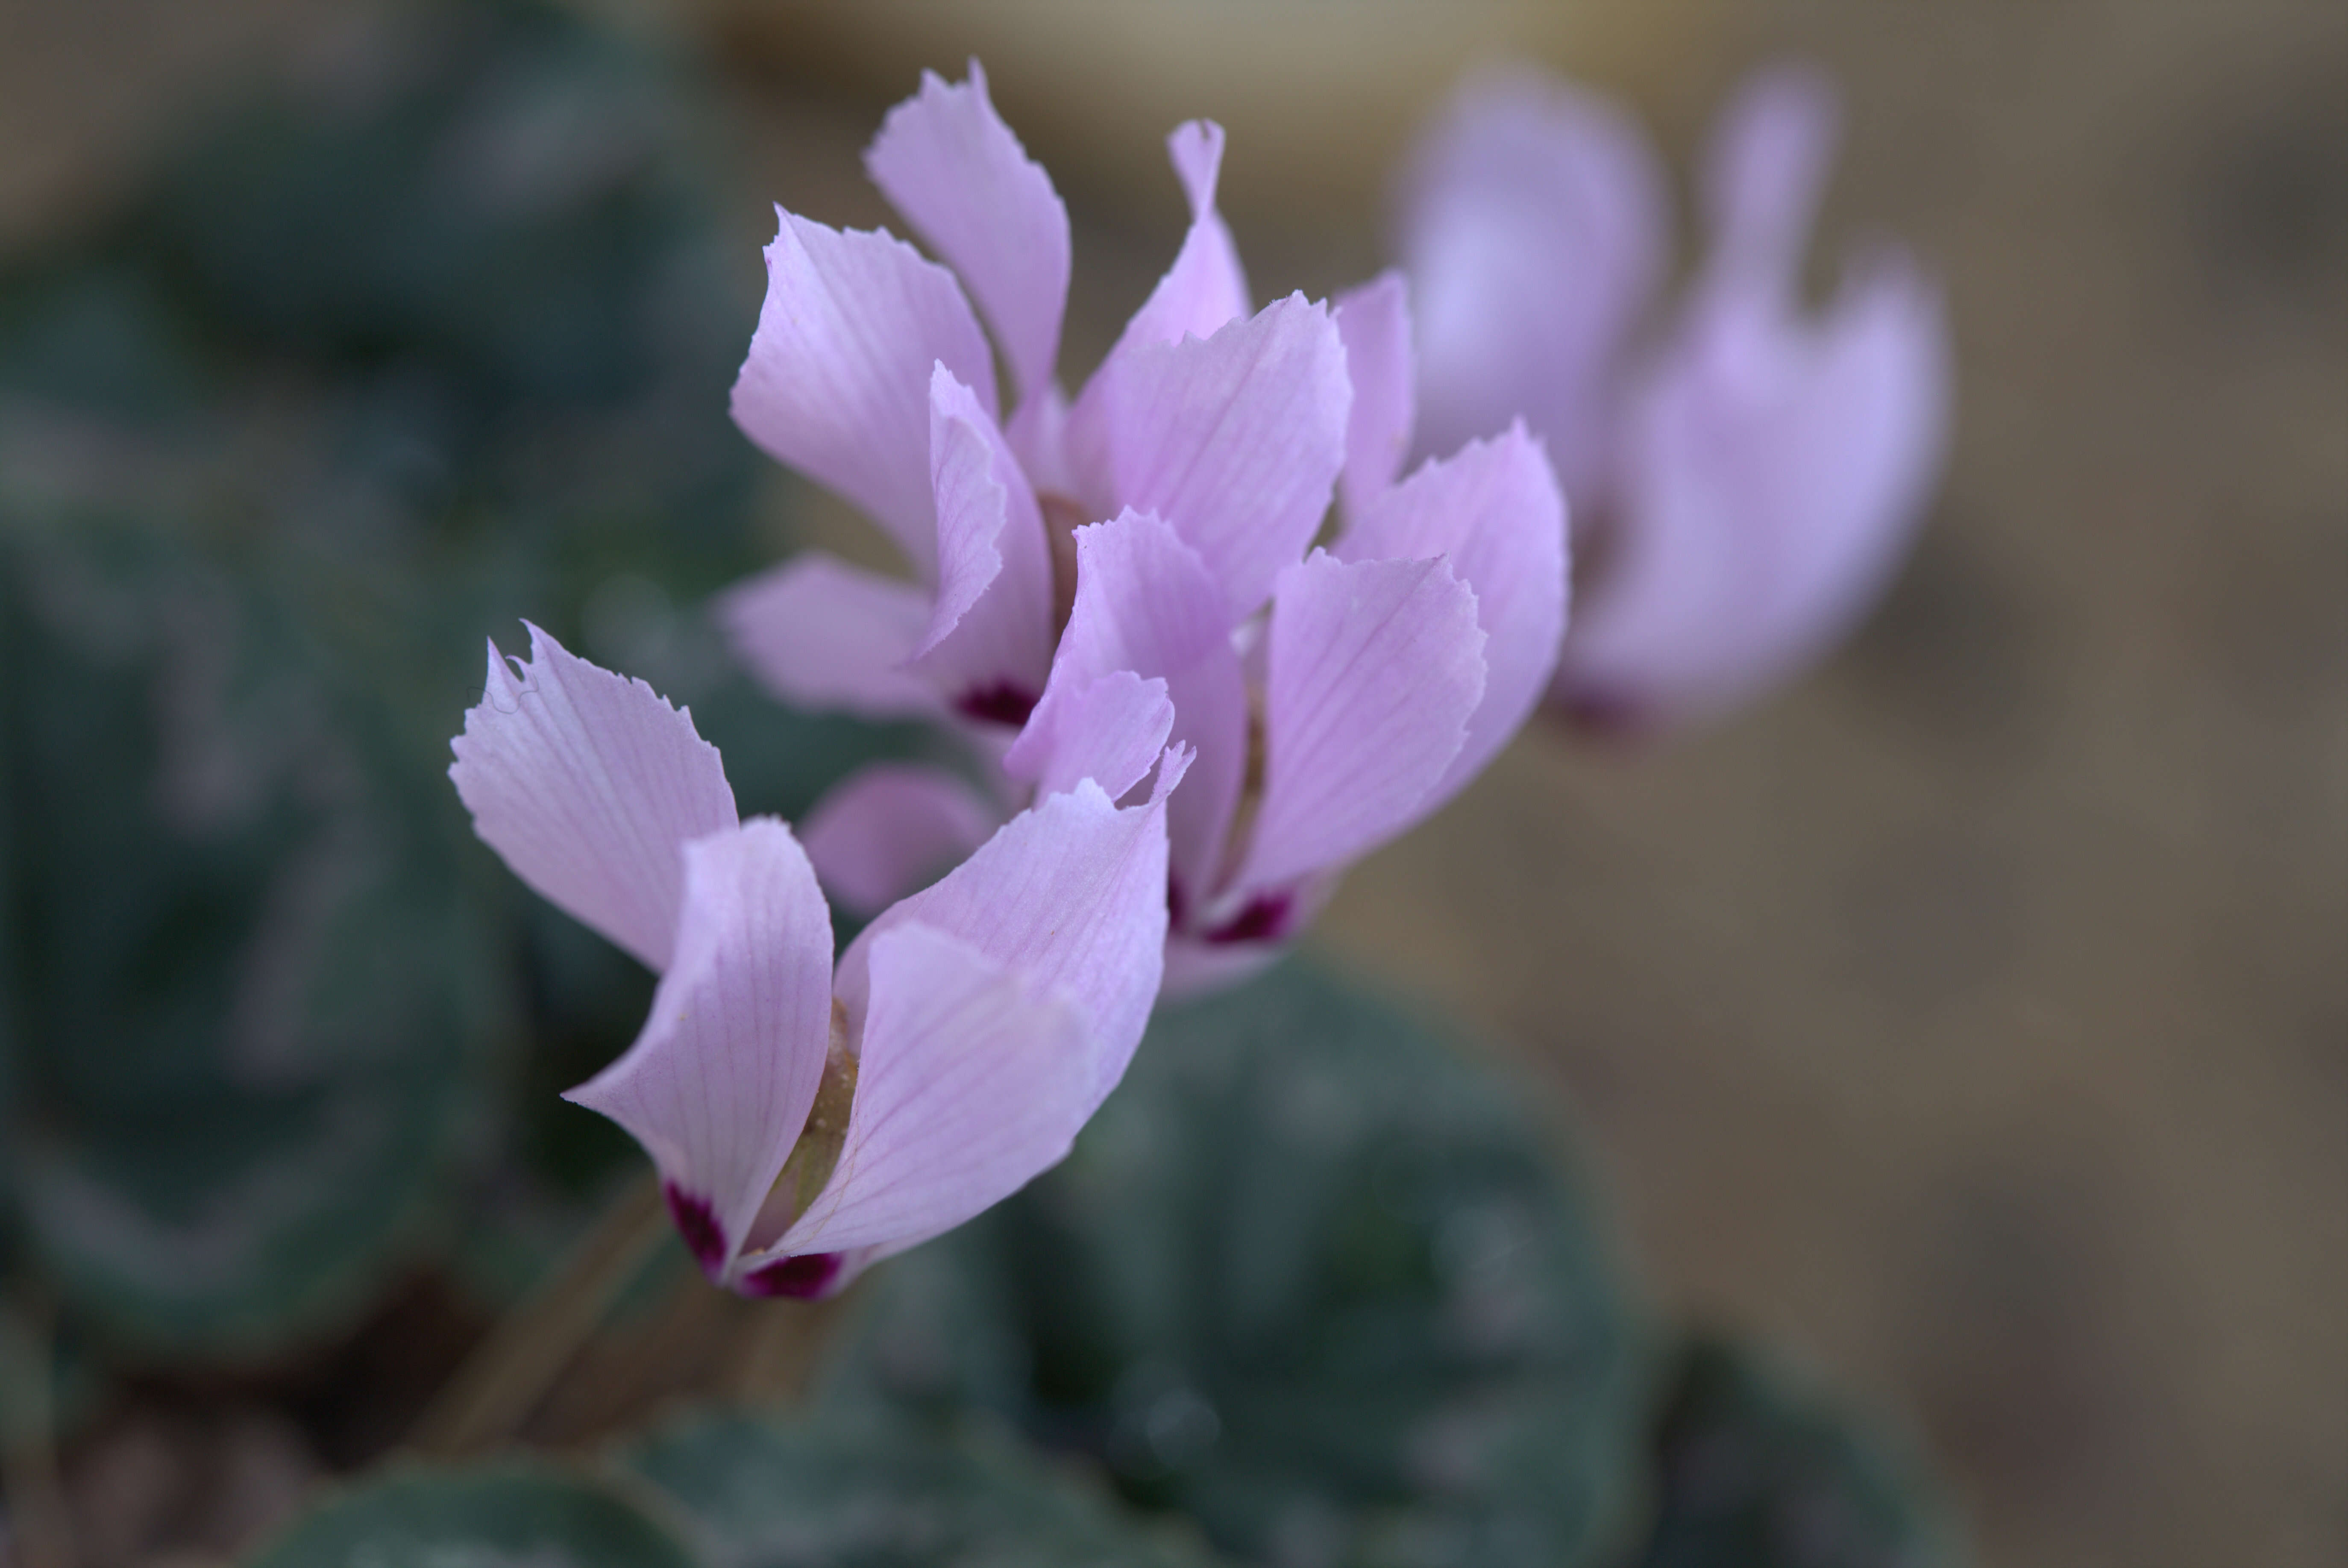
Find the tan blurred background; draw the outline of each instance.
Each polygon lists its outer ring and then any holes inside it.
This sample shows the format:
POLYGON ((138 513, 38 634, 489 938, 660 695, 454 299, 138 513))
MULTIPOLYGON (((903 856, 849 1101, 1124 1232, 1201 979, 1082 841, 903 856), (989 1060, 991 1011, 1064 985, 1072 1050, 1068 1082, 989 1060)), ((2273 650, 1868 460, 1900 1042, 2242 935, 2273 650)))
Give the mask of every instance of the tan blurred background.
MULTIPOLYGON (((1080 225, 1068 369, 1080 374, 1172 253, 1183 214, 1157 140, 1178 118, 1210 113, 1231 130, 1224 198, 1259 295, 1339 286, 1379 264, 1380 182, 1415 120, 1475 58, 1529 51, 1625 96, 1683 158, 1737 72, 1778 50, 1815 54, 1844 84, 1849 133, 1825 239, 1891 232, 1938 265, 1953 303, 1962 394, 1952 466, 1927 542, 1885 608, 1828 668, 1776 701, 1672 748, 1621 753, 1533 733, 1440 819, 1357 872, 1323 923, 1323 945, 1463 1014, 1571 1097, 1601 1152, 1629 1251, 1670 1310, 1745 1325, 1910 1425, 1954 1481, 1991 1564, 2331 1564, 2348 1561, 2348 13, 2339 0, 1584 1, 1546 6, 1321 0, 798 5, 692 0, 604 7, 632 25, 681 29, 712 53, 726 151, 752 189, 834 222, 881 220, 854 155, 920 68, 983 56, 1005 114, 1056 176, 1080 225)), ((366 41, 343 0, 0 0, 0 248, 98 211, 186 114, 251 76, 366 41)), ((743 212, 746 270, 768 219, 743 212)))

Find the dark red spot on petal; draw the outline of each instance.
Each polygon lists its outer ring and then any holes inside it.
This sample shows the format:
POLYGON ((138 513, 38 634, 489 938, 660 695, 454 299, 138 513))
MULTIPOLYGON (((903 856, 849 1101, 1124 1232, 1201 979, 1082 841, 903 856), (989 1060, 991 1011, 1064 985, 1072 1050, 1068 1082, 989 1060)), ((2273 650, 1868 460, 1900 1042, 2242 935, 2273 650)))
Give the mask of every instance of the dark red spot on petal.
POLYGON ((955 702, 956 711, 972 719, 1015 727, 1025 726, 1039 699, 1039 695, 1005 680, 965 691, 955 702))
POLYGON ((1169 929, 1179 932, 1187 929, 1189 910, 1188 896, 1179 877, 1169 872, 1168 882, 1168 906, 1169 929))
POLYGON ((1212 944, 1226 944, 1276 941, 1286 934, 1293 912, 1293 900, 1286 892, 1255 895, 1228 921, 1206 934, 1204 940, 1212 944))
POLYGON ((690 1194, 673 1182, 664 1184, 664 1191, 669 1212, 682 1239, 705 1271, 714 1276, 722 1272, 729 1251, 725 1233, 707 1200, 690 1194))
POLYGON ((743 1276, 740 1286, 742 1294, 754 1296, 808 1299, 821 1295, 839 1274, 843 1256, 836 1252, 792 1256, 766 1265, 743 1276))
POLYGON ((1588 738, 1625 743, 1644 738, 1653 727, 1651 709, 1623 693, 1597 690, 1571 693, 1558 705, 1568 725, 1588 738))

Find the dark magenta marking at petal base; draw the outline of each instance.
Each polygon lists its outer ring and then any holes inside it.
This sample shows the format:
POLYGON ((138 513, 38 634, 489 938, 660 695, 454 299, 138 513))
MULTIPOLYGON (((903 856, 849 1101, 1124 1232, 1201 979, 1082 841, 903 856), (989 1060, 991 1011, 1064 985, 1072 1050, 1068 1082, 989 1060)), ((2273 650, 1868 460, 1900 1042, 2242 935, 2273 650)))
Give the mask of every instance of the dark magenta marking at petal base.
POLYGON ((709 1202, 685 1191, 674 1182, 664 1183, 664 1191, 670 1214, 685 1243, 705 1272, 714 1276, 722 1272, 729 1251, 722 1225, 718 1222, 709 1202))
POLYGON ((995 723, 1015 727, 1025 726, 1039 699, 1039 696, 1006 680, 990 686, 974 687, 963 693, 955 703, 956 709, 965 717, 980 721, 995 723))
POLYGON ((1275 941, 1285 935, 1293 910, 1293 900, 1286 892, 1255 895, 1230 920, 1206 934, 1204 940, 1211 944, 1227 944, 1275 941))
POLYGON ((1611 742, 1632 742, 1644 738, 1653 728, 1653 715, 1647 707, 1625 694, 1591 689, 1572 694, 1559 705, 1568 725, 1585 737, 1611 742))
POLYGON ((821 1295, 839 1274, 843 1259, 839 1253, 821 1253, 791 1256, 756 1270, 741 1278, 741 1293, 752 1296, 809 1299, 821 1295))

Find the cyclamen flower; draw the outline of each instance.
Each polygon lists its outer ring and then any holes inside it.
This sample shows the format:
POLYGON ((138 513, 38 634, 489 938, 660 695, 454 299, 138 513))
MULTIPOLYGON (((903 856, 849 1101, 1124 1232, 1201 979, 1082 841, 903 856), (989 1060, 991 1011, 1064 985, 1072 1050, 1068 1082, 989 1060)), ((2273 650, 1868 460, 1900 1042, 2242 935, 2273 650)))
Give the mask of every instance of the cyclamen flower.
MULTIPOLYGON (((914 580, 888 579, 805 555, 732 593, 721 611, 740 652, 782 696, 805 705, 948 718, 1000 758, 1009 798, 1094 781, 1113 799, 1134 788, 1169 741, 1196 752, 1185 785, 1168 802, 1173 974, 1204 979, 1261 963, 1303 925, 1341 867, 1445 801, 1520 727, 1548 681, 1565 618, 1563 504, 1543 453, 1519 426, 1395 483, 1411 436, 1410 352, 1402 283, 1388 276, 1328 307, 1292 295, 1252 315, 1234 247, 1213 205, 1223 136, 1203 121, 1179 128, 1169 143, 1193 218, 1179 257, 1072 404, 1051 381, 1069 267, 1068 221, 1047 179, 995 115, 975 63, 966 84, 925 77, 921 94, 892 110, 866 159, 876 182, 954 273, 884 234, 842 234, 787 212, 768 256, 769 294, 734 397, 736 421, 763 449, 862 505, 901 547, 914 580), (987 350, 963 285, 989 322, 1019 400, 1002 426, 987 350), (1311 549, 1340 490, 1347 525, 1325 551, 1311 549)), ((834 892, 877 900, 946 854, 994 809, 951 779, 898 769, 852 779, 809 820, 808 847, 834 892)))
POLYGON ((530 887, 661 974, 649 1018, 627 1053, 567 1097, 619 1122, 656 1161, 675 1225, 709 1276, 747 1295, 829 1295, 873 1261, 963 1223, 1056 1161, 1126 1068, 1159 990, 1164 934, 1165 803, 1186 758, 1169 753, 1147 803, 1122 810, 1087 783, 1013 820, 949 876, 879 916, 834 964, 830 919, 805 851, 778 819, 740 820, 716 750, 651 688, 576 658, 532 626, 530 661, 510 665, 490 646, 486 692, 455 741, 451 776, 482 837, 530 887))
POLYGON ((1702 196, 1710 249, 1672 321, 1646 348, 1633 342, 1664 266, 1663 175, 1636 129, 1593 97, 1540 78, 1516 77, 1469 89, 1420 144, 1402 187, 1400 250, 1419 300, 1420 397, 1432 437, 1520 413, 1551 442, 1583 531, 1576 614, 1551 695, 1581 719, 1605 727, 1649 728, 1718 711, 1791 675, 1828 648, 1867 608, 1903 556, 1941 467, 1952 377, 1939 293, 1901 253, 1886 247, 1857 259, 1823 314, 1803 309, 1799 266, 1835 137, 1831 91, 1815 73, 1784 68, 1758 76, 1735 98, 1714 134, 1702 196))

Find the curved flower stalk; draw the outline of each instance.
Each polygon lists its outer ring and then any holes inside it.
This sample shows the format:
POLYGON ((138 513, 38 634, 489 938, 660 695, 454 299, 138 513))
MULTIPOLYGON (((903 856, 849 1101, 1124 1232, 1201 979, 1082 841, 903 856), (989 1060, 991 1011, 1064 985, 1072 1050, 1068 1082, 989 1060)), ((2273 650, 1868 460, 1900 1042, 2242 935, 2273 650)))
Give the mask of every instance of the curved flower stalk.
MULTIPOLYGON (((1519 425, 1395 482, 1412 435, 1409 332, 1402 280, 1389 275, 1327 306, 1292 295, 1250 315, 1243 273, 1213 202, 1223 139, 1210 123, 1185 124, 1169 140, 1193 222, 1174 263, 1072 403, 1051 382, 1068 269, 1068 222, 1048 180, 994 114, 976 65, 963 85, 926 77, 920 95, 893 109, 866 159, 876 182, 953 272, 883 234, 840 234, 787 212, 768 257, 770 291, 734 398, 736 421, 765 449, 862 505, 898 542, 914 577, 891 580, 806 555, 732 592, 720 608, 739 651, 782 696, 805 705, 946 717, 999 758, 1006 801, 1091 782, 1115 799, 1136 787, 1169 742, 1195 755, 1184 789, 1168 801, 1171 976, 1202 981, 1252 967, 1299 931, 1344 865, 1447 800, 1520 727, 1550 677, 1565 617, 1563 503, 1543 452, 1519 425), (1019 400, 1002 425, 978 315, 985 316, 1019 400), (1344 530, 1315 550, 1334 496, 1343 496, 1344 530)), ((809 849, 835 896, 876 904, 990 820, 988 805, 946 776, 897 771, 850 779, 810 820, 809 849)))
POLYGON ((942 882, 884 912, 833 964, 830 918, 805 851, 779 820, 739 819, 717 753, 652 688, 576 658, 532 626, 530 659, 510 663, 490 646, 485 695, 453 743, 452 779, 481 836, 527 884, 660 973, 650 1017, 627 1052, 567 1097, 621 1123, 655 1161, 677 1229, 710 1277, 745 1295, 808 1296, 834 1292, 871 1262, 963 1223, 1056 1162, 1125 1070, 1159 989, 1165 926, 1166 803, 1187 758, 1168 752, 1147 802, 1123 810, 1086 783, 1013 819, 942 882))
POLYGON ((1858 258, 1822 313, 1804 308, 1799 267, 1835 138, 1832 92, 1815 72, 1779 67, 1751 79, 1723 115, 1708 152, 1702 207, 1709 250, 1672 317, 1651 341, 1638 333, 1663 268, 1663 191, 1655 160, 1629 122, 1587 94, 1533 77, 1507 77, 1469 88, 1422 141, 1400 188, 1400 252, 1419 298, 1420 391, 1430 435, 1520 411, 1557 452, 1583 532, 1575 621, 1551 695, 1573 717, 1604 729, 1663 727, 1717 712, 1794 674, 1830 646, 1871 603, 1904 554, 1937 476, 1945 439, 1952 370, 1939 293, 1904 256, 1888 247, 1858 258))

